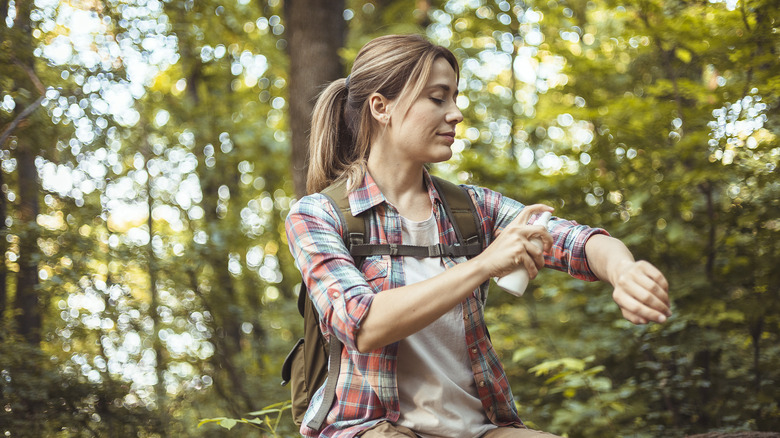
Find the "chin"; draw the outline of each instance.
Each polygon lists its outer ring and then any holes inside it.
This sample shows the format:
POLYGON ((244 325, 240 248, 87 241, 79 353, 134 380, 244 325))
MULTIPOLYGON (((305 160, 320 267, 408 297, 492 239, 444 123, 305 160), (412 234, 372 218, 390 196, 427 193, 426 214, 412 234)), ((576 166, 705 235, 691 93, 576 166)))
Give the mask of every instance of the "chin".
POLYGON ((448 161, 452 157, 453 153, 452 152, 448 147, 446 152, 443 151, 440 153, 435 154, 430 161, 432 163, 436 163, 448 161))

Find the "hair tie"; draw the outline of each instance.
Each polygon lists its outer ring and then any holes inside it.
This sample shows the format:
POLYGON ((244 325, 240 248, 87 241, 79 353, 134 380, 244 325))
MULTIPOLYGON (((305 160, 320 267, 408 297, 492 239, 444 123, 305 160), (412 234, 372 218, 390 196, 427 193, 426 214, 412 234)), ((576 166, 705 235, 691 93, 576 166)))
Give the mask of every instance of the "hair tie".
POLYGON ((348 92, 350 80, 350 75, 348 75, 345 79, 345 87, 347 90, 348 92))

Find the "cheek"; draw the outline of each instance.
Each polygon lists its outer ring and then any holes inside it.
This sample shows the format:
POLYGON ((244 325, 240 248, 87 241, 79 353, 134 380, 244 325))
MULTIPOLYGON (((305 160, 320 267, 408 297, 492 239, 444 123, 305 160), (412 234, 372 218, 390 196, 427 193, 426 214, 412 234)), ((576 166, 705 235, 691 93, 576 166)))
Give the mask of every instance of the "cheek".
POLYGON ((410 132, 413 131, 423 133, 437 130, 438 123, 435 110, 421 106, 417 106, 410 109, 404 120, 402 131, 410 132))
POLYGON ((417 111, 415 114, 411 115, 414 122, 418 129, 428 130, 432 128, 435 124, 435 118, 431 111, 417 111))

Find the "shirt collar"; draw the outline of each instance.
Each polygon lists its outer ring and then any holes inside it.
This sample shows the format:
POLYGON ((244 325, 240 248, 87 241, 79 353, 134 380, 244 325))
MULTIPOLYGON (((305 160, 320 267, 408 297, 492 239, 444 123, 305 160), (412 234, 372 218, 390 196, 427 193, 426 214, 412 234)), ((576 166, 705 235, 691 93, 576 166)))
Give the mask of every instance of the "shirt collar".
MULTIPOLYGON (((382 203, 387 201, 385 197, 380 190, 375 181, 368 171, 366 171, 361 184, 357 189, 349 193, 348 197, 350 206, 351 214, 356 216, 382 203)), ((424 181, 428 189, 428 193, 434 205, 441 202, 440 195, 432 183, 430 174, 428 173, 427 169, 423 169, 423 175, 424 181)))

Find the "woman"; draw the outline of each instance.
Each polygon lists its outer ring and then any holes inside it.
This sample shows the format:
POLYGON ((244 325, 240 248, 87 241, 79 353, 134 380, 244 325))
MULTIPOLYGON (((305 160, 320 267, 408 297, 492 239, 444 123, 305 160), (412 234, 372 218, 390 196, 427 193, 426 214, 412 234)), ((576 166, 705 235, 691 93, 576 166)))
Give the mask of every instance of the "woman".
POLYGON ((633 323, 662 322, 670 315, 667 283, 663 275, 648 262, 636 262, 623 244, 602 231, 555 218, 547 231, 544 227, 527 225, 533 216, 553 209, 544 205, 524 205, 485 188, 465 186, 474 202, 486 240, 484 252, 472 259, 369 256, 357 268, 342 241, 339 217, 319 191, 339 179, 348 179, 352 215, 370 211, 369 243, 400 243, 416 245, 454 244, 454 232, 425 166, 451 158, 456 126, 463 118, 456 104, 459 65, 451 52, 414 35, 380 37, 366 44, 357 56, 350 77, 332 82, 319 97, 313 114, 310 147, 309 194, 294 205, 286 221, 289 246, 319 314, 322 332, 342 340, 341 370, 336 389, 336 398, 320 431, 307 428, 306 423, 322 402, 322 389, 313 398, 300 432, 306 436, 346 437, 357 436, 533 437, 551 435, 525 428, 517 414, 507 378, 488 337, 479 292, 480 284, 524 266, 532 279, 545 264, 585 280, 606 280, 614 286, 613 296, 626 318, 633 323), (534 238, 542 239, 543 250, 529 242, 534 238))

